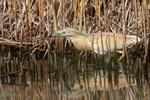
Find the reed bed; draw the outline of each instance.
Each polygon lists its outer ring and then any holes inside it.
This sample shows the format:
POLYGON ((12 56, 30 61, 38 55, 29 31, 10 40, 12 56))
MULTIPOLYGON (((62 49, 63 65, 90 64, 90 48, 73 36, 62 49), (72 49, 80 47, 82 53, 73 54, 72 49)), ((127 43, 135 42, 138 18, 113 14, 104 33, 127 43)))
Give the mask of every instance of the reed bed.
MULTIPOLYGON (((10 48, 8 54, 2 54, 6 53, 6 49, 2 48, 2 52, 0 55, 0 93, 1 91, 0 99, 9 100, 74 100, 107 99, 112 99, 116 100, 123 99, 128 100, 148 98, 150 97, 149 77, 149 62, 145 63, 143 63, 142 57, 145 62, 148 61, 149 52, 149 27, 150 29, 149 20, 150 3, 146 0, 75 0, 0 0, 0 41, 1 47, 17 47, 14 51, 10 48), (71 43, 62 38, 47 38, 47 34, 52 34, 66 27, 72 27, 86 32, 92 34, 99 31, 107 31, 125 35, 130 34, 143 38, 143 41, 128 49, 124 45, 124 50, 127 56, 127 63, 130 61, 130 65, 126 64, 126 60, 122 64, 118 63, 115 57, 109 60, 97 55, 85 53, 81 58, 72 47, 71 43), (46 59, 37 59, 37 55, 33 54, 37 51, 41 51, 48 55, 46 59), (119 84, 120 75, 124 77, 125 83, 123 86, 119 84), (27 48, 25 49, 31 53, 32 57, 26 56, 26 52, 21 52, 22 48, 27 48), (102 80, 97 84, 102 86, 98 91, 96 87, 98 80, 102 80), (136 59, 130 59, 129 54, 133 55, 136 59), (60 51, 64 50, 64 52, 55 53, 56 50, 60 51), (94 90, 89 91, 89 87, 94 90), (15 54, 17 50, 21 50, 15 54), (67 46, 64 46, 66 42, 67 46)), ((126 42, 124 38, 124 43, 126 42)))
MULTIPOLYGON (((130 34, 136 35, 142 37, 147 37, 149 33, 149 17, 150 3, 146 0, 140 1, 142 0, 123 0, 125 1, 117 0, 96 0, 92 1, 88 0, 49 0, 29 0, 25 1, 19 0, 0 0, 0 39, 1 37, 0 43, 1 45, 5 44, 6 46, 9 45, 18 46, 22 47, 26 46, 31 48, 31 52, 35 52, 37 50, 44 50, 46 53, 47 47, 47 35, 58 31, 66 27, 73 27, 82 30, 91 34, 98 31, 110 31, 125 35, 130 34), (4 42, 3 40, 8 40, 4 42)), ((147 58, 148 52, 149 39, 145 39, 143 43, 144 47, 144 51, 145 51, 144 55, 145 60, 147 58)), ((60 42, 64 39, 56 38, 55 44, 56 48, 60 46, 60 42)), ((51 42, 55 40, 50 39, 51 42)), ((52 45, 52 42, 49 43, 52 45)))

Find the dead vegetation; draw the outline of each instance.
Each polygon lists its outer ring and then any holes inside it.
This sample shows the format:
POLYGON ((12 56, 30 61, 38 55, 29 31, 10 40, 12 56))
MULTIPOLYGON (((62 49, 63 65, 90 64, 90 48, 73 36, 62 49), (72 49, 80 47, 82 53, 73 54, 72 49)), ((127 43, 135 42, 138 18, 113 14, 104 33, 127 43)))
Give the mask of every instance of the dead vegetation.
MULTIPOLYGON (((66 27, 73 27, 78 29, 92 34, 98 31, 108 31, 115 32, 121 34, 131 34, 139 36, 142 38, 147 36, 150 32, 149 30, 150 28, 149 20, 150 2, 147 0, 92 0, 94 1, 88 0, 1 0, 0 3, 0 44, 11 45, 19 47, 23 47, 30 46, 32 54, 37 50, 41 50, 46 51, 48 42, 47 39, 47 35, 56 32, 66 27)), ((144 55, 145 60, 148 54, 148 49, 149 39, 144 39, 143 45, 144 55)), ((54 46, 54 48, 58 48, 63 39, 56 38, 55 44, 51 45, 54 40, 52 39, 49 40, 51 46, 54 46)))

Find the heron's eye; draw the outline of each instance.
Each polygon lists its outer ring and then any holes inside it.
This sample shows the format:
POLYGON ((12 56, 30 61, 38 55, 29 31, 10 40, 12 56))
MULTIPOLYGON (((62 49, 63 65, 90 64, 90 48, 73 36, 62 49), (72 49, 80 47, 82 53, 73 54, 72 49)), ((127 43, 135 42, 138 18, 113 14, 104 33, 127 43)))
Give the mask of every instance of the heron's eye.
POLYGON ((62 33, 63 34, 65 34, 64 30, 62 33))

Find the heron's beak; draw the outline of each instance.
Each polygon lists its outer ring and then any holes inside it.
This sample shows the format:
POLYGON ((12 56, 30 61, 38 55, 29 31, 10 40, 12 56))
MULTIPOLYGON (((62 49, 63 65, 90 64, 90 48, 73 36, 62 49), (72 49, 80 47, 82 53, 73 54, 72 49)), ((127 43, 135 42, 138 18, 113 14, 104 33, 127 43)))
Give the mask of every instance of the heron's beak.
POLYGON ((56 33, 52 34, 49 34, 48 37, 50 37, 61 36, 61 33, 56 33))

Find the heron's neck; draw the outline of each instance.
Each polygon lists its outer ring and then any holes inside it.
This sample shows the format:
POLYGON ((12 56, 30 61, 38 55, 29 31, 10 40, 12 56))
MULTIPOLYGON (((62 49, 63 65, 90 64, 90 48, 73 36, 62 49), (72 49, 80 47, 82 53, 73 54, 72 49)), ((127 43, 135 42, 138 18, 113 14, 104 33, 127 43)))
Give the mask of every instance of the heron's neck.
POLYGON ((76 35, 78 36, 75 36, 71 38, 72 42, 75 41, 79 41, 85 39, 87 37, 80 35, 76 35))
POLYGON ((72 37, 72 39, 71 40, 74 45, 77 49, 82 50, 86 49, 87 45, 87 38, 84 36, 79 35, 79 36, 72 37))

